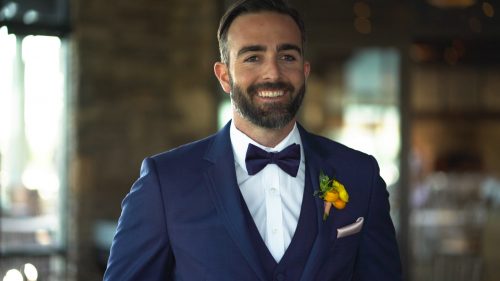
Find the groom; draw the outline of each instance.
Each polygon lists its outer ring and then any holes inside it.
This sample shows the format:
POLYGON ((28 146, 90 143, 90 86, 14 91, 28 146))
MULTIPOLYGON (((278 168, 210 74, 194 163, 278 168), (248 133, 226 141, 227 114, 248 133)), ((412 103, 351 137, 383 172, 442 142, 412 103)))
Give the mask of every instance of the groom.
POLYGON ((122 211, 104 279, 108 281, 199 280, 234 281, 279 280, 294 281, 349 280, 392 281, 401 280, 401 269, 394 229, 389 213, 388 194, 374 158, 327 139, 309 133, 296 122, 296 115, 305 93, 305 83, 311 67, 304 59, 304 25, 298 13, 280 0, 242 0, 232 6, 221 19, 218 32, 221 61, 214 64, 214 72, 223 89, 232 98, 233 120, 216 134, 207 138, 146 159, 142 165, 140 176, 122 203, 122 211))

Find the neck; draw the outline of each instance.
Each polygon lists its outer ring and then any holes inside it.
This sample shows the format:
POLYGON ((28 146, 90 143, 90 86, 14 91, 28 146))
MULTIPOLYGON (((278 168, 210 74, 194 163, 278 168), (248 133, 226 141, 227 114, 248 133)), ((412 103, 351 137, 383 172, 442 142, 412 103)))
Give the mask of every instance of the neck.
POLYGON ((260 144, 267 147, 274 147, 278 144, 291 132, 294 127, 295 123, 295 119, 282 128, 274 129, 264 128, 256 125, 243 118, 237 114, 233 114, 233 121, 236 128, 245 134, 250 138, 260 144))

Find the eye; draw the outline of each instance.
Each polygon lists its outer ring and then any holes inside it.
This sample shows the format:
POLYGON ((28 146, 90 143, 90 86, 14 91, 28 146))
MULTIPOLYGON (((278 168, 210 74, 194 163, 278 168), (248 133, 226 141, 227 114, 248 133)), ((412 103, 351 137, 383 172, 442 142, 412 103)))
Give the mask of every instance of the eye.
POLYGON ((244 62, 257 62, 259 60, 258 56, 252 55, 254 56, 250 56, 244 59, 244 62))
POLYGON ((296 57, 292 55, 288 54, 284 54, 286 55, 282 55, 281 58, 282 60, 287 61, 291 61, 289 62, 296 61, 296 57))

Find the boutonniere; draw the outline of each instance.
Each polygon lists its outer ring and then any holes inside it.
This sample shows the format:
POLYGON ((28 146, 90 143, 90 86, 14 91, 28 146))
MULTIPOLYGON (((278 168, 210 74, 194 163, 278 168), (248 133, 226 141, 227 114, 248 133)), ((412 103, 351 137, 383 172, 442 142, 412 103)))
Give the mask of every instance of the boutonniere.
POLYGON ((324 200, 324 205, 323 222, 328 218, 332 205, 339 210, 344 208, 349 200, 349 196, 343 184, 333 178, 331 179, 321 171, 319 178, 319 182, 320 190, 315 191, 314 195, 324 200))

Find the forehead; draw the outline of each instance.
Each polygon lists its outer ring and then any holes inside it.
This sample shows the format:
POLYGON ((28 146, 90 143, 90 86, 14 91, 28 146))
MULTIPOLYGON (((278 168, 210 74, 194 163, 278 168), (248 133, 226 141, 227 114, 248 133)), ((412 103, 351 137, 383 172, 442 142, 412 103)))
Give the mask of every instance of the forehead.
POLYGON ((261 45, 267 47, 277 46, 281 44, 293 44, 302 47, 301 34, 299 28, 293 19, 287 15, 274 12, 260 12, 258 13, 250 13, 241 15, 236 18, 231 25, 228 31, 228 44, 231 52, 235 52, 240 48, 244 46, 255 45, 261 45))

